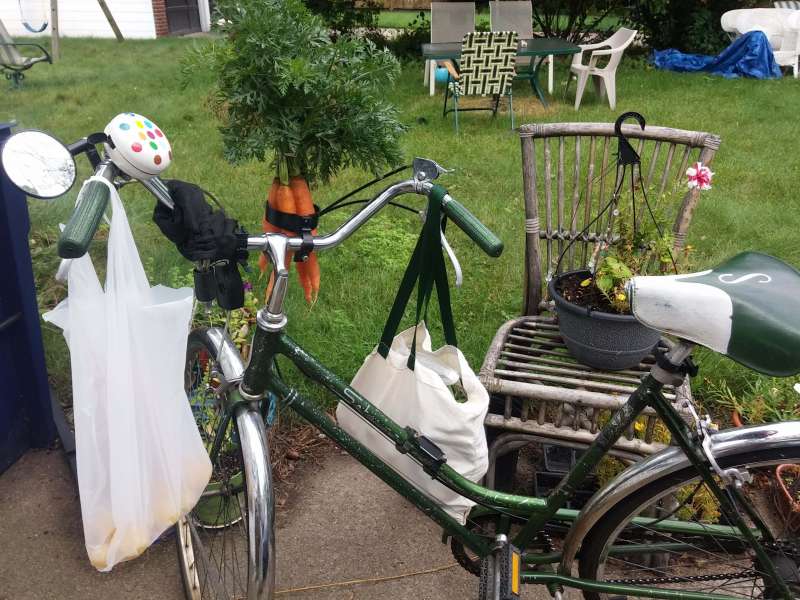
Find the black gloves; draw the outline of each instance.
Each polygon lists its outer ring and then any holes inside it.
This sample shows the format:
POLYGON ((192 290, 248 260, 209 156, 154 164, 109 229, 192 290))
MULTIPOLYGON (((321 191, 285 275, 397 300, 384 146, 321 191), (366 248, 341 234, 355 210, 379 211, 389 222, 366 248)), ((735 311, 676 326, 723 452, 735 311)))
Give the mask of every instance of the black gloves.
POLYGON ((192 261, 209 260, 212 272, 194 272, 197 284, 201 278, 204 284, 195 286, 198 300, 209 301, 215 298, 209 293, 216 288, 216 298, 222 308, 229 310, 241 307, 244 301, 242 280, 236 261, 246 261, 247 253, 239 240, 247 235, 239 227, 235 219, 228 218, 222 210, 215 210, 206 202, 204 192, 197 185, 177 180, 167 180, 166 184, 174 203, 173 211, 159 202, 155 205, 153 220, 165 236, 173 242, 184 257, 192 261))

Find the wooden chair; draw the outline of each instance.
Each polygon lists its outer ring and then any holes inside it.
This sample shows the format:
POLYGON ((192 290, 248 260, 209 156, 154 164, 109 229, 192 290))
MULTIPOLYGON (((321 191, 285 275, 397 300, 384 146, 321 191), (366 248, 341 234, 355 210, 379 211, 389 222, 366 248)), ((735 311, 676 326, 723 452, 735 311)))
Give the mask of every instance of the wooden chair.
POLYGON ((28 70, 35 64, 45 61, 52 64, 52 60, 48 52, 41 46, 37 44, 27 43, 14 43, 8 32, 0 20, 0 70, 4 71, 6 78, 10 80, 13 87, 18 88, 20 87, 24 78, 24 71, 28 70), (36 47, 41 53, 41 55, 33 57, 24 56, 18 51, 22 47, 36 47))
MULTIPOLYGON (((504 324, 497 332, 480 371, 480 378, 492 397, 492 407, 485 421, 490 439, 490 466, 485 480, 488 487, 494 487, 497 460, 534 441, 585 449, 593 440, 606 416, 625 401, 651 367, 652 355, 635 369, 605 373, 577 363, 569 354, 559 335, 556 317, 551 312, 552 304, 543 297, 546 276, 586 266, 596 242, 605 238, 598 230, 579 235, 607 203, 615 185, 616 143, 613 123, 554 123, 521 126, 525 230, 523 315, 504 324), (556 270, 557 259, 572 240, 578 240, 565 253, 561 266, 556 270)), ((682 252, 691 218, 700 198, 700 191, 687 189, 685 175, 687 166, 697 161, 710 164, 721 141, 718 136, 707 133, 648 126, 643 131, 637 126, 623 125, 623 131, 641 156, 641 175, 651 201, 658 195, 670 199, 667 217, 673 224, 675 253, 682 252)), ((657 418, 652 409, 614 445, 612 455, 631 461, 665 448, 657 437, 657 418)), ((665 389, 666 396, 673 401, 692 396, 687 382, 679 389, 665 389)))

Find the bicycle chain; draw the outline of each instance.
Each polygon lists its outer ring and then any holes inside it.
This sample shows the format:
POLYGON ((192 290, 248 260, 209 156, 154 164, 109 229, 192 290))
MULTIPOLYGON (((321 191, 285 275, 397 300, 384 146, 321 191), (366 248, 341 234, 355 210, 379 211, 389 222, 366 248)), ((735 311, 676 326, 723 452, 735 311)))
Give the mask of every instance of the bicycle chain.
MULTIPOLYGON (((480 576, 480 561, 476 561, 468 556, 465 548, 462 543, 451 537, 451 552, 459 565, 468 572, 476 576, 480 576)), ((554 552, 553 542, 551 536, 543 530, 538 533, 537 539, 542 545, 541 553, 545 554, 554 552)), ((480 517, 473 520, 476 526, 480 526, 480 521, 488 521, 495 517, 480 517)))
POLYGON ((757 572, 753 570, 746 570, 736 573, 671 577, 650 578, 636 579, 627 579, 607 580, 606 583, 614 584, 641 585, 678 584, 692 582, 704 582, 720 580, 741 579, 757 576, 757 572))

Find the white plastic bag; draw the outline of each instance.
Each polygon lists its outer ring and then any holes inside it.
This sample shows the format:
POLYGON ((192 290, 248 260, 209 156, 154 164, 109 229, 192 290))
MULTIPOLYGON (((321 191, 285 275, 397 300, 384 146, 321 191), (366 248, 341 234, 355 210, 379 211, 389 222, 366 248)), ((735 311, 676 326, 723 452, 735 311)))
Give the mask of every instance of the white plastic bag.
POLYGON ((211 464, 197 430, 183 386, 186 345, 192 310, 192 290, 149 285, 118 192, 102 178, 91 178, 109 185, 113 212, 108 243, 108 260, 105 292, 101 286, 88 254, 70 262, 68 272, 69 297, 42 317, 62 328, 71 353, 78 478, 86 548, 93 567, 107 572, 117 563, 138 556, 162 533, 195 505, 211 476, 211 464))
MULTIPOLYGON (((431 440, 445 452, 448 465, 475 483, 484 475, 488 467, 488 454, 484 425, 489 403, 488 394, 457 347, 446 345, 435 352, 431 351, 431 339, 424 323, 419 323, 417 330, 415 365, 413 371, 407 367, 414 332, 413 326, 395 337, 386 359, 375 349, 367 358, 350 385, 398 424, 411 427, 431 440), (449 387, 460 383, 467 401, 458 401, 449 387)), ((408 455, 399 453, 392 443, 343 403, 338 404, 336 415, 341 427, 428 495, 438 501, 449 514, 463 524, 474 503, 434 480, 408 455)))

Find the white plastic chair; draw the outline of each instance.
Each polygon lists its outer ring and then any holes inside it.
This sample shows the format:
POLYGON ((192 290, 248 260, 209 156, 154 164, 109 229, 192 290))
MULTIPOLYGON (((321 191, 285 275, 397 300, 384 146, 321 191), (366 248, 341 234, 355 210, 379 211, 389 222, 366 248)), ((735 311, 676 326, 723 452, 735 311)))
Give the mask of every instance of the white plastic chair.
POLYGON ((625 49, 632 43, 638 31, 625 28, 621 28, 606 40, 601 43, 581 45, 581 52, 575 55, 570 69, 577 77, 577 85, 575 105, 575 110, 578 110, 589 76, 593 76, 598 94, 602 99, 603 93, 607 94, 610 107, 613 111, 616 106, 616 96, 615 81, 616 71, 625 49), (598 60, 608 56, 608 63, 602 67, 597 66, 598 60), (588 64, 583 64, 583 54, 587 51, 591 51, 588 64))
MULTIPOLYGON (((512 0, 496 1, 489 2, 491 31, 517 31, 521 40, 533 38, 532 15, 532 5, 531 0, 512 0)), ((547 57, 548 65, 548 92, 552 95, 554 84, 554 58, 551 54, 547 57)), ((517 56, 516 67, 523 69, 528 69, 532 60, 531 56, 517 56)))
POLYGON ((737 28, 737 22, 739 15, 748 9, 733 9, 735 10, 730 10, 722 14, 720 18, 720 24, 723 31, 727 33, 728 37, 733 40, 741 35, 737 28))
MULTIPOLYGON (((475 30, 475 4, 471 2, 431 2, 431 43, 441 43, 456 42, 461 43, 466 34, 475 30)), ((425 60, 424 82, 429 85, 429 92, 432 97, 435 93, 435 83, 436 61, 432 60, 425 60)))
POLYGON ((776 62, 781 66, 792 68, 793 78, 798 79, 800 68, 800 10, 795 10, 784 22, 784 26, 780 49, 773 52, 776 62))
POLYGON ((736 28, 740 34, 758 30, 764 32, 768 39, 773 50, 778 50, 781 48, 785 21, 793 11, 788 9, 764 8, 746 9, 741 11, 736 20, 736 28))

